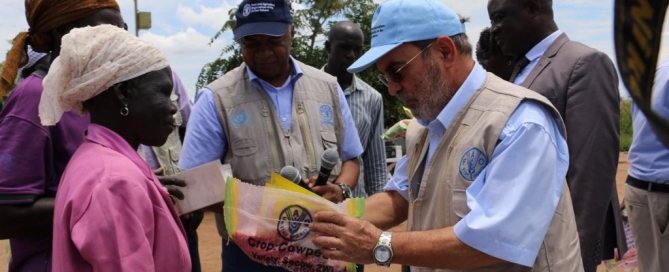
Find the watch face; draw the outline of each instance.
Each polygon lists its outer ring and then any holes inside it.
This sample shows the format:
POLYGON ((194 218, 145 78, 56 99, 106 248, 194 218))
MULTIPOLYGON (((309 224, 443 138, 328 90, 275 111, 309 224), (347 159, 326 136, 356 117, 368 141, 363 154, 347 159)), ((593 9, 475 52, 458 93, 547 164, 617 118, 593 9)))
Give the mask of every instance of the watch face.
POLYGON ((350 198, 352 196, 352 192, 350 188, 349 189, 348 185, 344 191, 344 195, 348 198, 350 198))
POLYGON ((386 246, 380 245, 375 248, 374 252, 374 256, 377 262, 384 263, 389 261, 392 256, 390 255, 392 255, 391 250, 386 246))

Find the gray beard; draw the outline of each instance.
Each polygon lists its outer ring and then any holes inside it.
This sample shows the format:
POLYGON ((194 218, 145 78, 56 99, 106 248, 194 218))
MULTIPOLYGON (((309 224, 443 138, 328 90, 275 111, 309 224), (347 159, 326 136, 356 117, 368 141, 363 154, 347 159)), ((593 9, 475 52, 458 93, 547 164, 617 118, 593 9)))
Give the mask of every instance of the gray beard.
POLYGON ((420 97, 417 98, 418 103, 412 111, 415 117, 425 120, 434 120, 453 96, 454 91, 448 89, 447 83, 441 74, 436 62, 430 58, 426 65, 426 72, 424 74, 422 79, 416 87, 420 92, 420 97))

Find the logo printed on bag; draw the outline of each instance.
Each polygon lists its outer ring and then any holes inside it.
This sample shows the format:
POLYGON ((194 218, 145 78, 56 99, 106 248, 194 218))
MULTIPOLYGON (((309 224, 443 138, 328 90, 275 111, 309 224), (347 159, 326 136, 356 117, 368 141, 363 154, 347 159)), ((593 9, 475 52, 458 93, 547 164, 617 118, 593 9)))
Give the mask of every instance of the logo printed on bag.
POLYGON ((291 205, 282 210, 279 216, 279 220, 277 226, 277 231, 282 238, 289 241, 298 241, 307 237, 310 232, 309 225, 313 220, 311 213, 306 209, 298 205, 291 205))
POLYGON ((325 104, 320 106, 320 110, 321 120, 322 124, 327 125, 332 125, 333 123, 333 109, 331 105, 330 105, 325 104))
POLYGON ((485 154, 480 149, 476 148, 470 148, 462 154, 461 161, 459 167, 459 171, 462 177, 466 180, 470 181, 474 181, 485 167, 488 160, 485 154))

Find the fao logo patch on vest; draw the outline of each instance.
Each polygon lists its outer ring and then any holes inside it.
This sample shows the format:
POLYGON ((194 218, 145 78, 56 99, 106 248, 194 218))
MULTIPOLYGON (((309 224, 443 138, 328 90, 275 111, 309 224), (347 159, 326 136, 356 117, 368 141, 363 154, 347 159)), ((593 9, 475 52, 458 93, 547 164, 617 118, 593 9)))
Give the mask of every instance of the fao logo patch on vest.
POLYGON ((231 117, 231 122, 233 127, 238 128, 245 126, 248 124, 248 118, 249 120, 248 114, 245 110, 241 110, 233 113, 231 117))
POLYGON ((320 106, 321 123, 324 125, 331 125, 334 123, 333 120, 333 109, 331 105, 324 104, 320 106))
POLYGON ((313 221, 311 213, 306 209, 298 205, 291 205, 282 210, 280 214, 277 226, 277 231, 282 238, 289 241, 298 241, 307 237, 310 232, 309 225, 313 221))
POLYGON ((459 171, 461 176, 466 180, 470 181, 474 181, 485 167, 487 167, 488 159, 484 152, 477 148, 470 148, 462 155, 459 167, 459 171))

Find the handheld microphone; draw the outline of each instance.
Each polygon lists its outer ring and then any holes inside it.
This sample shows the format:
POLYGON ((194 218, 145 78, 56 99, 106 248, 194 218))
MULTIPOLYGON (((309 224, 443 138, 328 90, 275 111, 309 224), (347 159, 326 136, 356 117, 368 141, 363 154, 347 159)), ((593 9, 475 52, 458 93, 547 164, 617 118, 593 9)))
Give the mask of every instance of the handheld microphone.
POLYGON ((321 160, 321 165, 319 173, 315 184, 318 186, 321 186, 326 184, 332 170, 339 161, 339 156, 338 152, 334 149, 328 149, 323 152, 321 160))
POLYGON ((280 175, 285 178, 302 187, 308 190, 310 190, 310 189, 307 185, 302 179, 298 169, 292 166, 288 165, 289 166, 284 166, 280 171, 280 175))

